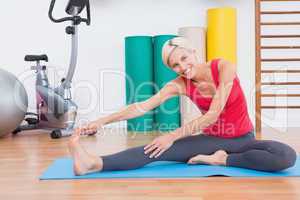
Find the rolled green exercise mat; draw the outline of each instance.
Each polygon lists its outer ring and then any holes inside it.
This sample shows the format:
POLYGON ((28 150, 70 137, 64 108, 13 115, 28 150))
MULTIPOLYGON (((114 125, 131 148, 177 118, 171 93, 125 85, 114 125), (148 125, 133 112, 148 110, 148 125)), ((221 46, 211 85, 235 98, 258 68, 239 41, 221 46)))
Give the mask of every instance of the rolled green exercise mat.
MULTIPOLYGON (((153 78, 153 53, 152 36, 130 36, 125 38, 125 52, 126 78, 126 101, 127 105, 130 104, 143 101, 149 98, 154 95, 153 78)), ((153 131, 154 116, 153 111, 149 111, 143 116, 132 119, 127 120, 127 131, 153 131)))
MULTIPOLYGON (((180 106, 179 97, 174 97, 161 104, 155 111, 155 126, 156 130, 161 131, 171 131, 179 127, 180 127, 180 106)), ((175 79, 178 75, 168 67, 163 64, 162 57, 162 48, 164 43, 168 40, 177 36, 173 35, 158 35, 153 38, 154 56, 154 80, 156 87, 155 93, 171 80, 175 79)))

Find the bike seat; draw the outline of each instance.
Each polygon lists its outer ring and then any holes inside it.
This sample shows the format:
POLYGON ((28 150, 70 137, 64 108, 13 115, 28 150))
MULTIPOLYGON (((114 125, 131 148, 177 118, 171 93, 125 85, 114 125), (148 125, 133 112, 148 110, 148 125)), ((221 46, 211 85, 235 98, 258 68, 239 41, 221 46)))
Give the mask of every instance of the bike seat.
POLYGON ((28 62, 33 61, 43 61, 41 60, 48 62, 48 58, 46 54, 42 54, 44 55, 26 55, 24 59, 26 61, 30 61, 28 62))

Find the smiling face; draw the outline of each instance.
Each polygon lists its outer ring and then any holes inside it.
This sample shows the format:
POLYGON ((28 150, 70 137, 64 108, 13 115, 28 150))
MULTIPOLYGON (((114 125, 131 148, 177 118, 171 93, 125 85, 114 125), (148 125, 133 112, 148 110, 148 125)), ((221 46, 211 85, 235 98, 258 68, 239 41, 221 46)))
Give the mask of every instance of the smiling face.
POLYGON ((194 76, 195 78, 196 72, 197 60, 196 55, 194 50, 189 50, 184 48, 178 47, 174 49, 174 50, 169 56, 168 63, 169 67, 179 75, 185 77, 189 79, 193 79, 194 76))

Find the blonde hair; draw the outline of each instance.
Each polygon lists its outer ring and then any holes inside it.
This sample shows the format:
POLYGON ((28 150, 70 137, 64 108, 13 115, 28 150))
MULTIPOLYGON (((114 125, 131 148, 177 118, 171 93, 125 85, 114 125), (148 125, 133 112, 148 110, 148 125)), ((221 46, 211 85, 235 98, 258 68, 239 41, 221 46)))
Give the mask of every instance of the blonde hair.
POLYGON ((189 50, 195 50, 195 49, 189 40, 183 37, 176 37, 166 41, 163 46, 162 51, 162 57, 163 63, 167 66, 169 66, 169 60, 171 55, 177 47, 178 48, 183 48, 189 50))

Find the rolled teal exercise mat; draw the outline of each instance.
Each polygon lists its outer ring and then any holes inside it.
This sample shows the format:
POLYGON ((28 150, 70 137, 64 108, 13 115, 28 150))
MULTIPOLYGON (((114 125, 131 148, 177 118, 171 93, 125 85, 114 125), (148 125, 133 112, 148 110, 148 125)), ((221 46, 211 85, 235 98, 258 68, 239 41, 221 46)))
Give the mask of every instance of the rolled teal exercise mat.
MULTIPOLYGON (((126 103, 130 104, 143 101, 149 98, 154 95, 153 78, 153 53, 152 36, 131 36, 125 38, 125 52, 126 78, 126 103)), ((127 131, 153 131, 154 116, 153 112, 151 111, 140 117, 128 120, 127 123, 127 131)))
MULTIPOLYGON (((180 127, 180 108, 179 97, 173 97, 162 104, 156 109, 155 114, 155 126, 156 130, 161 131, 170 131, 180 127)), ((158 35, 153 38, 154 58, 154 81, 156 85, 157 89, 161 89, 165 84, 177 77, 177 74, 169 68, 163 64, 162 57, 162 48, 165 42, 170 39, 177 36, 171 35, 158 35)), ((155 91, 155 93, 157 92, 159 91, 155 91)))

